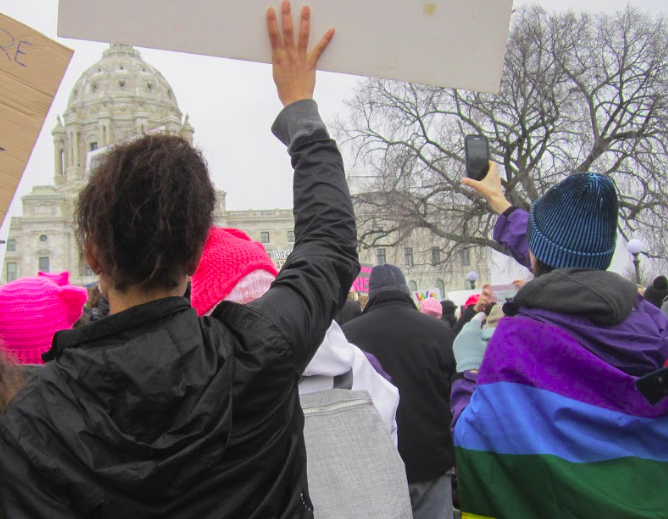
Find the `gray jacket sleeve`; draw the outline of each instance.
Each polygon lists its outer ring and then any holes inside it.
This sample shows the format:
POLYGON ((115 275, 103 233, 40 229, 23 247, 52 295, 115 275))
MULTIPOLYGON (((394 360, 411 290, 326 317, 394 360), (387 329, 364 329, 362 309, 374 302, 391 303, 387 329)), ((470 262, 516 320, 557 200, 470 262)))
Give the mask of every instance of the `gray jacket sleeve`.
POLYGON ((301 374, 321 343, 334 317, 344 303, 353 281, 359 270, 354 212, 345 176, 342 158, 335 142, 330 137, 313 100, 303 100, 290 105, 281 112, 272 129, 276 135, 288 148, 294 170, 294 187, 295 245, 293 251, 267 294, 249 305, 280 328, 292 346, 296 372, 301 374))

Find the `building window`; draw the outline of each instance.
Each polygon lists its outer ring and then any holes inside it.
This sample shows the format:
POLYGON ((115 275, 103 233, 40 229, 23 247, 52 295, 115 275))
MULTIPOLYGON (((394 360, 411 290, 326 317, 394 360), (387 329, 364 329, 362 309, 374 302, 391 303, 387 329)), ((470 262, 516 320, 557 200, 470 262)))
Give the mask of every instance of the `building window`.
POLYGON ((260 235, 261 233, 260 239, 261 243, 266 244, 270 242, 270 233, 268 232, 261 232, 260 235))
POLYGON ((96 142, 91 142, 89 146, 90 151, 94 151, 98 149, 98 143, 96 142))
POLYGON ((411 280, 410 282, 409 280, 408 286, 410 291, 413 292, 417 291, 417 284, 416 282, 411 280))
POLYGON ((119 81, 119 86, 120 88, 124 88, 126 85, 125 81, 119 81))
POLYGON ((15 252, 16 250, 16 240, 14 239, 8 239, 7 244, 7 251, 10 252, 15 252))
POLYGON ((39 241, 43 243, 44 243, 48 240, 48 236, 43 234, 39 236, 39 241))
POLYGON ((386 250, 383 248, 379 248, 381 249, 377 249, 377 264, 380 265, 386 264, 386 250))
POLYGON ((441 260, 440 248, 438 247, 432 247, 431 250, 431 261, 433 266, 440 264, 441 260))
POLYGON ((16 280, 18 276, 17 269, 17 263, 15 262, 8 262, 7 265, 7 273, 6 271, 7 282, 10 282, 16 280))
POLYGON ((445 290, 445 286, 443 280, 439 279, 436 283, 436 288, 440 291, 442 299, 444 297, 446 297, 445 290))
POLYGON ((409 247, 405 248, 404 247, 405 264, 407 267, 411 267, 414 265, 413 254, 413 249, 409 247))
POLYGON ((49 271, 50 264, 49 257, 39 257, 39 271, 46 273, 50 272, 49 271))
POLYGON ((294 231, 288 231, 288 242, 293 243, 295 242, 295 235, 294 231))
POLYGON ((471 264, 471 260, 470 249, 466 248, 468 249, 463 249, 461 252, 461 266, 466 267, 470 266, 471 264))

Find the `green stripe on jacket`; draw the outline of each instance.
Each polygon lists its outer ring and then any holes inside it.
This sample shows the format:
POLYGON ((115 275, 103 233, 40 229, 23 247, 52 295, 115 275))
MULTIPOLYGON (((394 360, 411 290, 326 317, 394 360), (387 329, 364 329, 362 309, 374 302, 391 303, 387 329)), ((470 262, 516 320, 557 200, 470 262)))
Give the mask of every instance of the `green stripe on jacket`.
POLYGON ((460 500, 462 511, 500 519, 668 519, 668 463, 631 457, 591 463, 573 463, 552 455, 509 455, 456 448, 460 500))

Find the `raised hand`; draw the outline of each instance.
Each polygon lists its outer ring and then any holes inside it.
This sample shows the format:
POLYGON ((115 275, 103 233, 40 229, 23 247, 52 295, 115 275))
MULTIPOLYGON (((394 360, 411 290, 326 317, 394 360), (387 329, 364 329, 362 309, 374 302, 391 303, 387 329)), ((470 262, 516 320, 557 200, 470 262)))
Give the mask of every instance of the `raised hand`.
POLYGON ((476 304, 474 307, 475 312, 485 312, 486 309, 490 307, 493 298, 493 294, 489 284, 485 284, 483 287, 483 291, 476 304))
POLYGON ((295 45, 294 30, 290 2, 286 1, 282 3, 282 36, 279 27, 275 10, 271 7, 267 12, 267 22, 272 52, 273 75, 281 102, 286 106, 302 99, 312 99, 315 87, 317 63, 334 36, 335 30, 330 28, 313 50, 308 49, 310 33, 310 8, 305 6, 302 10, 298 40, 295 45))
POLYGON ((463 178, 462 183, 472 188, 483 198, 487 201, 490 206, 497 214, 501 214, 508 209, 511 205, 504 196, 503 188, 499 177, 496 163, 490 161, 489 171, 483 180, 477 181, 470 178, 463 178))

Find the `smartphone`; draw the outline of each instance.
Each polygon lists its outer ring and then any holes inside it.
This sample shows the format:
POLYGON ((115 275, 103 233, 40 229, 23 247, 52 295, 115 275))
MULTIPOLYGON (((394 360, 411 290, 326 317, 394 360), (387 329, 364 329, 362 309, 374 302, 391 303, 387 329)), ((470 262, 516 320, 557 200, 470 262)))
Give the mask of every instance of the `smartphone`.
POLYGON ((489 169, 489 146, 487 138, 483 135, 466 135, 465 140, 466 176, 478 181, 484 179, 489 169))
POLYGON ((635 384, 640 393, 653 405, 655 405, 668 396, 668 368, 664 368, 644 376, 636 380, 635 384))

